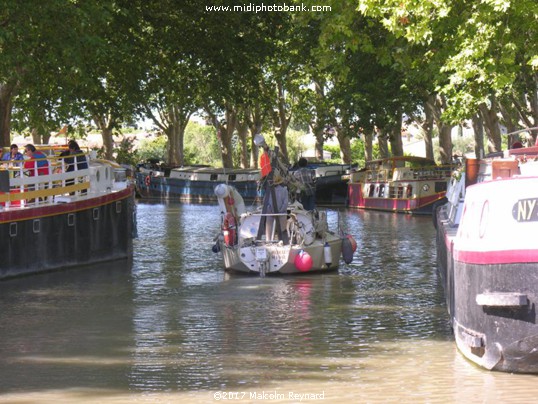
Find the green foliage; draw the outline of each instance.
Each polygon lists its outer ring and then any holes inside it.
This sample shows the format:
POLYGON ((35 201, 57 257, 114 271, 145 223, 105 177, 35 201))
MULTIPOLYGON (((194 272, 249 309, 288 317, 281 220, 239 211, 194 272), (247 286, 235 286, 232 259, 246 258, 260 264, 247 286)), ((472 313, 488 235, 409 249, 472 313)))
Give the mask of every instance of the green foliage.
POLYGON ((138 152, 139 162, 144 162, 150 159, 154 160, 165 161, 166 152, 167 144, 167 138, 164 136, 158 136, 157 138, 150 140, 145 140, 141 141, 139 145, 137 150, 138 152))
POLYGON ((302 137, 304 136, 304 132, 296 130, 290 129, 288 127, 286 141, 287 139, 287 145, 289 160, 291 164, 298 161, 300 157, 302 152, 306 151, 306 147, 302 141, 302 137))
POLYGON ((119 146, 114 149, 115 158, 117 163, 129 165, 134 166, 140 161, 137 150, 134 149, 134 138, 124 137, 120 142, 119 146))
MULTIPOLYGON (((365 163, 365 155, 364 142, 359 139, 353 139, 351 142, 351 158, 352 164, 358 164, 359 167, 363 167, 365 163)), ((342 164, 342 160, 340 156, 340 146, 331 144, 324 144, 323 150, 331 153, 331 158, 324 161, 328 163, 338 164, 342 164)), ((373 153, 374 159, 379 158, 379 148, 376 142, 373 145, 373 153)))
MULTIPOLYGON (((469 136, 452 136, 453 150, 453 155, 463 156, 474 152, 474 148, 475 144, 474 138, 469 136)), ((439 147, 439 138, 434 138, 433 141, 434 158, 436 162, 441 161, 441 157, 439 147)))
POLYGON ((191 121, 186 127, 184 141, 184 149, 185 163, 186 165, 201 164, 217 167, 223 166, 221 157, 219 140, 216 134, 216 129, 212 126, 205 126, 191 121))

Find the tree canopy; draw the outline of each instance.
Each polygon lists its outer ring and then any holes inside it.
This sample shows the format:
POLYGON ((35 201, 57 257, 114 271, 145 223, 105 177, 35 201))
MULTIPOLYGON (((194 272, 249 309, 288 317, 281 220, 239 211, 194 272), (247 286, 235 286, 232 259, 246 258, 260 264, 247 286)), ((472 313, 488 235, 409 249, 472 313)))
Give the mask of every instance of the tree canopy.
MULTIPOLYGON (((34 7, 30 1, 5 0, 0 15, 0 145, 9 145, 12 131, 30 131, 45 141, 53 130, 80 122, 91 123, 101 131, 107 156, 112 157, 113 134, 127 124, 148 118, 167 138, 167 162, 178 165, 185 164, 184 136, 188 121, 194 112, 203 114, 217 133, 224 167, 256 165, 257 149, 251 137, 261 131, 272 134, 287 160, 286 133, 290 124, 310 128, 316 137, 316 149, 320 156, 324 141, 336 135, 344 162, 351 162, 350 139, 364 140, 366 153, 371 155, 373 138, 377 137, 381 154, 402 154, 401 136, 403 120, 415 120, 424 130, 430 155, 434 124, 438 129, 443 163, 451 159, 451 127, 469 120, 484 126, 492 152, 501 147, 500 124, 511 130, 538 125, 538 2, 527 0, 327 0, 321 10, 317 1, 287 2, 298 10, 250 10, 229 0, 214 0, 210 6, 195 0, 96 0, 88 3, 78 0, 51 0, 34 7), (232 157, 239 146, 239 161, 232 157)), ((251 9, 263 2, 253 1, 251 9)))

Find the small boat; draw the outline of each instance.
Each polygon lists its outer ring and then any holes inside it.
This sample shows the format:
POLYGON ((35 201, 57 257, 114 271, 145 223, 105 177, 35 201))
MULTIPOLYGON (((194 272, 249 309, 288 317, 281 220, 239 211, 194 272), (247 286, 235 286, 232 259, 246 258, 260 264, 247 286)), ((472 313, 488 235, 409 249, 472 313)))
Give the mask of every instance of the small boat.
MULTIPOLYGON (((278 170, 290 188, 289 195, 294 196, 294 177, 288 174, 286 168, 279 164, 275 157, 271 160, 273 168, 266 181, 263 204, 253 211, 247 211, 242 196, 233 186, 222 184, 215 186, 215 192, 223 220, 212 251, 221 253, 225 270, 243 273, 256 273, 263 277, 267 274, 291 274, 334 271, 339 268, 341 256, 347 264, 351 262, 356 248, 356 243, 352 236, 329 230, 326 211, 306 211, 300 203, 291 199, 285 213, 278 214, 268 213, 269 198, 274 197, 273 175, 278 170), (268 239, 266 235, 267 218, 274 217, 272 230, 268 239), (280 228, 278 217, 285 215, 285 228, 280 228)), ((278 156, 278 149, 274 150, 273 156, 278 156)))
POLYGON ((484 159, 466 159, 465 170, 454 176, 447 193, 447 203, 437 208, 433 216, 437 232, 436 242, 439 274, 444 287, 449 316, 458 349, 467 358, 485 369, 518 373, 538 373, 538 320, 536 310, 538 302, 538 250, 535 245, 538 227, 538 147, 513 149, 484 159))
POLYGON ((1 247, 0 274, 1 279, 120 259, 130 259, 132 255, 132 239, 136 231, 134 188, 126 174, 126 169, 112 162, 86 157, 85 164, 81 163, 81 155, 77 155, 78 162, 68 163, 65 157, 58 156, 58 151, 53 148, 37 147, 47 155, 47 159, 35 159, 36 162, 47 160, 49 166, 39 168, 40 175, 32 175, 34 168, 24 168, 29 164, 19 161, 4 162, 0 170, 0 243, 1 247))
POLYGON ((364 168, 357 171, 353 171, 344 177, 348 180, 348 207, 375 210, 415 214, 431 214, 434 203, 444 199, 453 168, 452 166, 439 166, 432 160, 426 158, 410 156, 400 156, 375 160, 367 162, 364 168))

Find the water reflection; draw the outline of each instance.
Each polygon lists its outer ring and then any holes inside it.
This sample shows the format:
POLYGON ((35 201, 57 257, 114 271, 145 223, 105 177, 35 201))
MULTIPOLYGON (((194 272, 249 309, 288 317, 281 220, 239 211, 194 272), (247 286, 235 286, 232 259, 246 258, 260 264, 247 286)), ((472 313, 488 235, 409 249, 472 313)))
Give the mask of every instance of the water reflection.
POLYGON ((285 396, 269 402, 291 402, 288 393, 322 393, 328 402, 519 402, 533 400, 537 392, 535 376, 490 373, 477 368, 458 355, 447 320, 442 291, 437 278, 433 227, 430 218, 357 211, 330 211, 328 217, 333 229, 340 219, 359 244, 354 263, 332 274, 258 278, 223 274, 219 256, 211 252, 212 240, 218 228, 219 213, 212 205, 138 204, 138 234, 132 266, 116 264, 9 281, 0 283, 0 358, 1 402, 78 401, 92 402, 145 400, 152 402, 214 402, 215 391, 245 392, 244 402, 253 402, 249 394, 270 390, 285 396))

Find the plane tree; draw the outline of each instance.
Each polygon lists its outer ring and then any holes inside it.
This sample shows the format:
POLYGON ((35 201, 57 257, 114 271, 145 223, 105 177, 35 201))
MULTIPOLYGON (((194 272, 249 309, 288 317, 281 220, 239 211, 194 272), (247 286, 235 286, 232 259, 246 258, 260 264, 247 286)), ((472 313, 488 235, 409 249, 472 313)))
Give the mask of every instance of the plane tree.
POLYGON ((438 82, 438 90, 446 102, 443 119, 454 123, 480 115, 490 142, 490 151, 498 151, 501 146, 498 115, 500 110, 499 100, 521 99, 525 100, 526 105, 519 109, 520 115, 534 114, 530 106, 536 98, 536 86, 529 92, 528 97, 522 96, 517 84, 526 81, 520 79, 521 74, 526 75, 532 84, 538 68, 538 45, 534 39, 538 36, 536 21, 538 4, 531 0, 512 0, 465 2, 449 0, 409 0, 404 2, 397 0, 358 0, 358 7, 361 12, 379 20, 386 27, 397 36, 405 38, 411 43, 425 45, 425 60, 429 53, 442 51, 444 62, 438 65, 439 73, 445 77, 444 82, 438 82))
POLYGON ((44 135, 51 127, 78 117, 93 119, 102 131, 106 154, 111 158, 112 150, 112 130, 118 127, 132 115, 132 99, 129 95, 136 77, 136 35, 125 2, 110 0, 99 0, 92 2, 69 2, 52 0, 35 7, 28 7, 27 2, 5 1, 0 14, 0 46, 2 50, 0 61, 0 127, 1 141, 4 145, 10 143, 10 129, 14 107, 17 114, 17 129, 22 130, 26 124, 32 129, 45 128, 41 131, 44 135))

